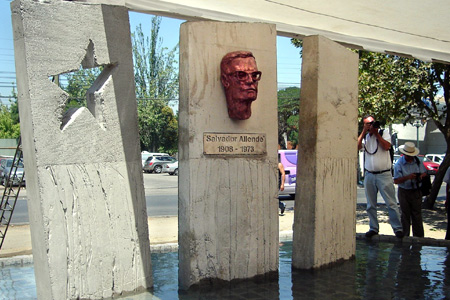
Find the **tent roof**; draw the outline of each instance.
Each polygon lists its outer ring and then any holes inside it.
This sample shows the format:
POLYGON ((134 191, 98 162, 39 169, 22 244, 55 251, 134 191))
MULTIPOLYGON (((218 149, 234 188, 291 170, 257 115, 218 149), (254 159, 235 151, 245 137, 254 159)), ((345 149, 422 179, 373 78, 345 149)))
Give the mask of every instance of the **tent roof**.
POLYGON ((450 63, 450 13, 450 2, 446 0, 425 1, 421 0, 376 0, 363 1, 357 0, 333 1, 321 0, 176 0, 82 0, 83 2, 112 4, 125 6, 131 10, 190 20, 204 20, 254 22, 262 22, 275 24, 279 35, 302 38, 306 36, 319 34, 352 48, 363 49, 370 51, 392 53, 410 56, 427 61, 440 61, 450 63))

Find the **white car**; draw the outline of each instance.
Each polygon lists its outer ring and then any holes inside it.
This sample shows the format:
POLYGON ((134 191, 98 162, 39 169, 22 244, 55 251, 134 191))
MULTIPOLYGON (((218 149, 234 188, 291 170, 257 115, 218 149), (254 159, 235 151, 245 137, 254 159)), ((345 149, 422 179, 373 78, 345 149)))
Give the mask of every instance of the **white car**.
POLYGON ((433 162, 434 162, 440 165, 444 159, 445 155, 446 154, 426 154, 425 157, 432 161, 433 162))
POLYGON ((169 173, 169 175, 178 175, 178 161, 175 162, 166 164, 163 165, 162 172, 165 173, 169 173))
POLYGON ((169 156, 169 154, 165 153, 151 153, 146 151, 142 151, 141 154, 142 163, 142 167, 144 167, 146 160, 151 156, 169 156))

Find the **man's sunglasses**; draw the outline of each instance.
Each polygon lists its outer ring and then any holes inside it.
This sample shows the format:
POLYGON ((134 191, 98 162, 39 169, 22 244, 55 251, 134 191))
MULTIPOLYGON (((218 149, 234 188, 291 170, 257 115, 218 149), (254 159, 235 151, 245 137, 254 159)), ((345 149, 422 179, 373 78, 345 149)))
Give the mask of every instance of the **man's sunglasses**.
POLYGON ((241 81, 245 81, 250 75, 250 78, 254 81, 259 81, 261 78, 262 72, 258 71, 252 72, 250 73, 242 71, 237 71, 227 74, 234 77, 238 80, 241 81))

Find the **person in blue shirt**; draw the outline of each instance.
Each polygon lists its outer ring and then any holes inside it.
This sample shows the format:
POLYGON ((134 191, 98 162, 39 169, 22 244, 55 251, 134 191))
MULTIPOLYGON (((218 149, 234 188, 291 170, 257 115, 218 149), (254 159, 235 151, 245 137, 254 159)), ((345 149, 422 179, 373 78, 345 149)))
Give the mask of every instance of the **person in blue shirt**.
POLYGON ((424 237, 424 231, 421 211, 422 201, 422 194, 420 189, 421 181, 427 174, 426 170, 422 162, 416 157, 420 152, 418 148, 416 148, 414 143, 410 142, 406 142, 403 146, 399 147, 399 151, 404 154, 397 162, 394 166, 394 183, 398 185, 398 199, 400 204, 401 214, 401 219, 404 235, 409 237, 410 233, 410 228, 412 224, 413 237, 424 237))

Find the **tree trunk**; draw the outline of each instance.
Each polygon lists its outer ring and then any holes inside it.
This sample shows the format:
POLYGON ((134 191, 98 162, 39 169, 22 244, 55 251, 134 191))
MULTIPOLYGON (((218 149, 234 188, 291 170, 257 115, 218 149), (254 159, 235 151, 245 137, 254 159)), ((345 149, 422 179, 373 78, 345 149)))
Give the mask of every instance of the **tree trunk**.
POLYGON ((441 164, 438 171, 432 184, 432 188, 429 196, 427 196, 422 206, 423 209, 433 209, 438 194, 444 178, 446 171, 450 165, 450 156, 447 151, 447 153, 443 161, 441 164))
MULTIPOLYGON (((450 124, 449 113, 447 112, 445 123, 445 127, 437 121, 433 120, 436 124, 444 136, 446 143, 447 147, 446 154, 443 161, 440 166, 434 180, 432 184, 432 188, 430 194, 426 199, 422 205, 422 209, 433 209, 435 202, 443 181, 446 172, 450 165, 450 124)), ((444 88, 444 94, 446 94, 445 101, 446 105, 449 105, 448 95, 449 89, 448 83, 444 88)))

